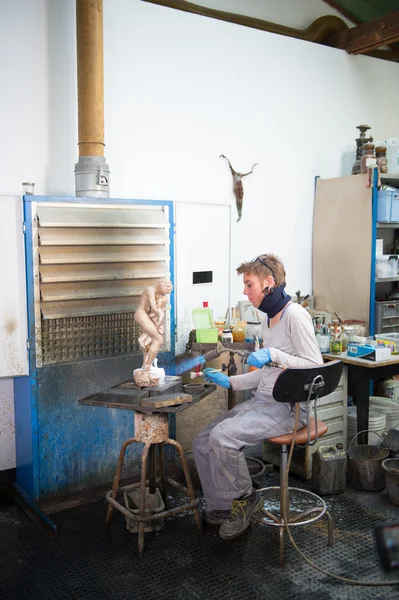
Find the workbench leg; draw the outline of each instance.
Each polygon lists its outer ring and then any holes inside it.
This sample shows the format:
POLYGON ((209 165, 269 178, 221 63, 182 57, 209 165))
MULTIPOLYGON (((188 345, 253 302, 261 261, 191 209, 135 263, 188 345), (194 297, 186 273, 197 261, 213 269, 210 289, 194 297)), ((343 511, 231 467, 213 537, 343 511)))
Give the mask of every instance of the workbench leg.
MULTIPOLYGON (((114 500, 116 497, 119 485, 120 476, 122 469, 125 455, 127 447, 134 442, 139 441, 135 438, 130 438, 124 442, 121 448, 117 465, 116 473, 114 479, 111 495, 114 500)), ((106 527, 108 527, 110 523, 112 517, 113 511, 113 505, 109 503, 106 519, 106 527)))
MULTIPOLYGON (((356 404, 357 412, 357 432, 368 430, 369 424, 369 381, 365 372, 360 372, 356 377, 351 386, 354 393, 354 400, 356 404)), ((364 433, 358 436, 357 441, 358 445, 367 445, 368 441, 368 433, 364 433)))

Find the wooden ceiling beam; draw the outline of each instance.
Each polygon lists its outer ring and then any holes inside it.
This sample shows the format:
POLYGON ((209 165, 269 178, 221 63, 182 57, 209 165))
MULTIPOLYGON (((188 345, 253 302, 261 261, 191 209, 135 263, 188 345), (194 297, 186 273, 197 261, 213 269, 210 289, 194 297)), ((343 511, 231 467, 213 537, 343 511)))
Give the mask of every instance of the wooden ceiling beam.
POLYGON ((399 9, 382 17, 346 30, 339 31, 332 34, 328 40, 328 45, 343 49, 352 54, 362 54, 389 44, 399 41, 399 9))

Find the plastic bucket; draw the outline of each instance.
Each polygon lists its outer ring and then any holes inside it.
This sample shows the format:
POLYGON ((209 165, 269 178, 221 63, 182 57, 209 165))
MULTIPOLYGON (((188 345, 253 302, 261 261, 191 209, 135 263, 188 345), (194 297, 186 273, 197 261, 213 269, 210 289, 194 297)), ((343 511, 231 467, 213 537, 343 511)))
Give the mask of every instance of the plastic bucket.
MULTIPOLYGON (((368 445, 379 445, 381 442, 381 434, 385 431, 386 423, 386 416, 382 411, 376 410, 369 410, 369 428, 368 445)), ((353 440, 354 445, 357 445, 357 416, 356 407, 350 406, 347 410, 347 445, 350 446, 353 440)))
MULTIPOLYGON (((384 471, 382 468, 382 463, 389 455, 389 451, 385 448, 369 445, 362 445, 353 447, 349 446, 347 453, 349 459, 348 463, 349 481, 352 486, 360 490, 371 491, 378 491, 384 489, 385 485, 385 480, 384 471)), ((367 430, 358 433, 355 437, 367 430)))
POLYGON ((394 505, 399 505, 399 458, 388 458, 382 462, 382 467, 385 472, 386 491, 389 499, 394 505))
POLYGON ((399 423, 399 401, 394 399, 380 396, 370 396, 369 403, 370 401, 370 409, 377 410, 383 412, 386 416, 385 432, 390 430, 397 427, 399 423))

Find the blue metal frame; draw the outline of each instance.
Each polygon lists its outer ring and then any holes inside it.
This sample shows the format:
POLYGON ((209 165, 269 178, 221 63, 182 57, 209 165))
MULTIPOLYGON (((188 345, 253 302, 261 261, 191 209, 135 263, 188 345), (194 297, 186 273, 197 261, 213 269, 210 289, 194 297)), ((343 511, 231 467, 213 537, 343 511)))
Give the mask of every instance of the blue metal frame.
MULTIPOLYGON (((36 346, 34 288, 34 268, 32 218, 32 203, 41 203, 155 205, 168 207, 169 233, 170 279, 174 285, 174 214, 172 201, 125 199, 121 198, 59 197, 35 196, 23 196, 23 212, 25 224, 25 246, 29 349, 29 376, 14 378, 17 477, 16 489, 44 519, 44 514, 36 504, 43 498, 63 493, 66 485, 70 493, 74 479, 87 482, 89 488, 104 482, 95 480, 97 471, 103 475, 109 471, 104 463, 106 459, 112 462, 112 472, 116 463, 113 450, 96 454, 103 443, 107 443, 107 434, 114 442, 113 432, 117 431, 115 452, 119 453, 119 438, 131 437, 133 426, 132 413, 113 409, 101 409, 90 407, 78 407, 74 399, 75 387, 69 395, 61 384, 53 393, 52 383, 60 372, 69 376, 68 385, 71 385, 71 365, 63 364, 38 368, 36 364, 36 346), (83 471, 85 467, 89 472, 86 478, 81 474, 75 475, 73 461, 81 452, 83 471), (81 440, 79 429, 85 421, 90 443, 81 440), (62 454, 62 459, 54 458, 58 454, 62 454)), ((168 373, 173 374, 175 370, 175 294, 174 287, 170 297, 171 308, 170 321, 170 350, 161 354, 168 373)), ((103 358, 109 366, 109 371, 113 371, 113 366, 123 364, 126 373, 126 364, 131 362, 130 356, 103 358)), ((82 373, 90 373, 95 361, 87 360, 84 365, 78 361, 82 368, 82 373)), ((139 455, 132 452, 133 465, 139 462, 139 455)), ((107 377, 109 381, 116 377, 113 373, 107 377)), ((171 423, 172 434, 175 426, 174 419, 171 423)), ((53 524, 46 518, 47 522, 54 528, 53 524)))
POLYGON ((370 282, 370 301, 369 324, 369 333, 372 337, 375 332, 375 307, 376 285, 376 247, 377 225, 378 194, 378 173, 376 168, 373 173, 373 185, 371 195, 372 221, 371 240, 371 259, 370 282))

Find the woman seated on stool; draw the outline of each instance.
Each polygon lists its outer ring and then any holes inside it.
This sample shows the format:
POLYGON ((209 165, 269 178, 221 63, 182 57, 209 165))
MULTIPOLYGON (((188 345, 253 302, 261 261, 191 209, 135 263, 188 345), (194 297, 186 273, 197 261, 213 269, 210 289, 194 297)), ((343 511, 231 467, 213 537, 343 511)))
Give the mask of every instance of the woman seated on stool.
MULTIPOLYGON (((291 297, 284 292, 286 275, 282 261, 273 254, 262 254, 252 261, 240 264, 236 272, 243 275, 244 293, 252 304, 266 315, 263 322, 263 348, 251 354, 246 363, 259 368, 251 372, 231 377, 209 368, 204 370, 205 380, 233 390, 255 389, 251 399, 234 407, 201 431, 193 441, 192 448, 206 503, 203 516, 207 523, 221 526, 219 532, 221 538, 228 540, 236 537, 248 528, 251 515, 262 507, 263 500, 253 487, 243 450, 265 440, 291 432, 295 422, 295 407, 289 403, 276 402, 272 394, 273 386, 282 368, 315 366, 323 363, 310 316, 306 310, 298 304, 291 302, 291 297)), ((299 418, 300 427, 306 424, 306 411, 301 407, 299 418)))

